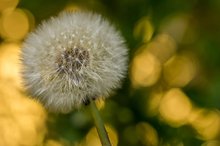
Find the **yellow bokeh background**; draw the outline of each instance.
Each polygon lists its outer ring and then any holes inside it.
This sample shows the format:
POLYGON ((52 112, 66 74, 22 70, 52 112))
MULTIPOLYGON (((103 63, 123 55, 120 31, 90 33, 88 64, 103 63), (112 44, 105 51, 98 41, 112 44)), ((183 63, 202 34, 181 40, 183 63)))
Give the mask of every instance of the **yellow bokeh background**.
MULTIPOLYGON (((178 44, 193 41, 193 37, 186 40, 184 37, 189 26, 188 27, 189 16, 183 15, 175 15, 166 19, 160 28, 160 33, 153 37, 152 38, 153 28, 154 28, 146 17, 142 18, 136 25, 134 29, 134 37, 141 39, 142 43, 135 54, 131 62, 130 75, 133 89, 152 89, 146 101, 146 114, 150 117, 157 117, 161 122, 165 123, 174 128, 179 128, 182 126, 190 126, 195 132, 196 137, 201 140, 206 141, 203 145, 211 145, 215 146, 219 145, 220 127, 220 111, 217 109, 206 109, 196 105, 194 103, 184 92, 181 88, 183 88, 192 83, 201 70, 197 58, 192 51, 178 51, 178 44), (148 32, 144 29, 150 30, 148 32)), ((183 146, 183 143, 179 144, 183 146)))

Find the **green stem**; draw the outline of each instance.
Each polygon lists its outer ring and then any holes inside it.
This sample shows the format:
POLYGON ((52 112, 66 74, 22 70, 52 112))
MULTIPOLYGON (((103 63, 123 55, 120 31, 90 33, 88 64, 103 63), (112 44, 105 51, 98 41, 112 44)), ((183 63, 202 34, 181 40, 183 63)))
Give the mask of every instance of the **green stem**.
POLYGON ((94 101, 92 100, 90 100, 90 108, 94 121, 96 128, 98 132, 98 134, 100 138, 102 145, 103 146, 111 146, 111 144, 107 133, 102 120, 99 112, 94 101))

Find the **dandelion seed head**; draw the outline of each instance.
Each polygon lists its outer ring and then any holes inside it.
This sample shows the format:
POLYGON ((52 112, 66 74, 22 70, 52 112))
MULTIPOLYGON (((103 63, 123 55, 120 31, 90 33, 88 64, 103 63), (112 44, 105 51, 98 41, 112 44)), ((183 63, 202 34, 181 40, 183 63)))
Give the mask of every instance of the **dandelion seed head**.
POLYGON ((65 12, 60 14, 60 15, 42 23, 35 31, 29 34, 24 43, 21 55, 21 58, 23 66, 22 75, 24 80, 24 84, 30 94, 42 103, 51 111, 56 112, 68 112, 79 107, 90 98, 106 97, 116 88, 120 87, 121 79, 125 76, 127 69, 127 49, 124 43, 124 40, 119 32, 107 21, 97 14, 86 12, 79 12, 71 13, 65 12))

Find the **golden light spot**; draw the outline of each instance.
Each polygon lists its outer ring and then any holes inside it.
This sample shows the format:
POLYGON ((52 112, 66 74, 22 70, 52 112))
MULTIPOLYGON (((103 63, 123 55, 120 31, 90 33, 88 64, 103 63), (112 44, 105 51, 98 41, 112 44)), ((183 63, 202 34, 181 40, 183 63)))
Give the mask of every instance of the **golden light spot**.
POLYGON ((42 145, 46 132, 46 116, 45 112, 41 106, 40 105, 24 96, 20 91, 15 88, 10 83, 1 81, 0 84, 0 95, 1 101, 5 101, 4 102, 0 102, 0 107, 6 107, 4 108, 0 108, 0 112, 2 116, 0 116, 0 136, 1 134, 0 140, 0 144, 7 146, 20 145, 42 145))
POLYGON ((19 44, 11 43, 5 43, 0 45, 0 80, 4 80, 16 86, 17 87, 21 88, 21 80, 19 72, 20 71, 20 67, 19 56, 20 46, 19 44))
POLYGON ((20 0, 0 0, 0 12, 3 11, 11 10, 16 7, 19 1, 20 0))
POLYGON ((105 105, 105 103, 103 99, 101 98, 97 99, 99 100, 95 100, 96 105, 99 110, 103 109, 105 105))
POLYGON ((189 122, 192 127, 197 131, 199 138, 204 139, 202 140, 207 140, 214 139, 220 136, 220 112, 216 110, 217 111, 210 111, 203 109, 194 109, 190 116, 189 122))
POLYGON ((154 32, 154 28, 149 19, 150 18, 144 17, 140 19, 137 23, 134 29, 134 37, 138 39, 138 38, 142 38, 142 40, 144 43, 149 41, 151 38, 154 32))
POLYGON ((28 10, 26 9, 22 9, 22 10, 26 15, 28 19, 29 23, 29 30, 31 30, 35 28, 35 18, 33 14, 28 10))
POLYGON ((150 124, 146 123, 138 123, 136 126, 136 132, 138 136, 137 136, 142 144, 145 146, 158 146, 158 137, 157 132, 150 124))
POLYGON ((156 83, 160 76, 161 69, 161 65, 157 58, 146 50, 143 50, 135 56, 132 62, 131 75, 130 77, 133 85, 135 87, 139 87, 150 86, 156 83))
POLYGON ((169 124, 174 127, 177 127, 187 123, 187 118, 189 115, 191 111, 192 107, 192 105, 189 99, 188 98, 181 90, 177 88, 172 88, 174 89, 171 89, 165 93, 163 98, 160 103, 159 111, 162 118, 164 120, 169 124))
POLYGON ((183 87, 189 83, 194 77, 196 73, 197 67, 195 60, 191 56, 183 55, 177 55, 168 60, 164 66, 164 70, 163 75, 164 79, 169 86, 174 87, 183 87))
MULTIPOLYGON (((95 127, 93 127, 88 133, 86 137, 85 145, 82 146, 102 146, 98 135, 97 131, 95 127)), ((105 126, 110 140, 112 145, 113 146, 117 146, 118 142, 118 137, 117 133, 113 128, 108 125, 106 126, 105 126)))
POLYGON ((149 51, 150 52, 157 57, 160 61, 162 63, 166 62, 175 52, 177 47, 176 44, 176 43, 172 37, 166 34, 160 34, 158 35, 157 35, 155 39, 150 43, 149 44, 147 47, 147 48, 149 51))
POLYGON ((52 140, 47 140, 45 144, 45 146, 65 146, 63 145, 58 141, 52 140))
POLYGON ((29 22, 28 17, 24 11, 20 9, 16 9, 13 11, 11 11, 3 13, 0 23, 0 32, 3 37, 3 38, 11 40, 19 40, 23 39, 28 32, 29 28, 29 22))
POLYGON ((0 130, 1 128, 0 133, 1 137, 0 138, 0 145, 3 146, 15 146, 19 145, 22 133, 21 132, 19 128, 15 122, 14 123, 13 117, 6 114, 6 116, 1 117, 0 120, 0 130))
POLYGON ((164 92, 160 90, 156 90, 152 91, 149 97, 149 99, 145 102, 147 102, 146 105, 147 103, 146 108, 146 112, 148 116, 153 116, 157 115, 160 103, 162 98, 164 94, 164 92))

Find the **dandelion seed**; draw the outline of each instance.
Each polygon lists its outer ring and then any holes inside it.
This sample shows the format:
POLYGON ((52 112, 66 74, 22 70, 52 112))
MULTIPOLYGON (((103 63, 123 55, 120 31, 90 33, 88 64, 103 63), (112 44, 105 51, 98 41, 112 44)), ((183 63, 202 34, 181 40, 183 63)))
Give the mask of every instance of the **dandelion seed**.
POLYGON ((24 43, 21 56, 22 60, 23 68, 22 74, 25 86, 31 95, 41 102, 45 107, 54 112, 68 112, 79 107, 91 98, 108 97, 109 93, 120 86, 121 79, 124 77, 127 69, 127 49, 119 32, 107 21, 103 19, 100 15, 87 12, 80 12, 70 13, 64 12, 58 16, 42 23, 37 29, 28 36, 24 43))

